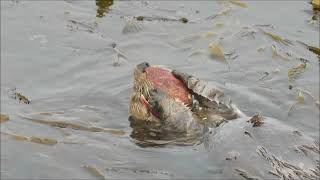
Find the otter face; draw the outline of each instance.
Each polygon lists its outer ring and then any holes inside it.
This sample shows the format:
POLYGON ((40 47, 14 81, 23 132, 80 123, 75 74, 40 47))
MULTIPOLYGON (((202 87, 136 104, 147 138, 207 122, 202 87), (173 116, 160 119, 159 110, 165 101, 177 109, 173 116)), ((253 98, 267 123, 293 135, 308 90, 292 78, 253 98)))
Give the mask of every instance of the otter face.
POLYGON ((150 67, 149 63, 145 62, 144 62, 137 65, 134 71, 134 83, 133 90, 131 94, 130 103, 130 112, 134 119, 139 120, 154 121, 158 121, 159 119, 155 116, 152 113, 152 107, 148 101, 150 97, 150 94, 154 89, 151 82, 147 79, 146 68, 150 67))
POLYGON ((177 78, 172 74, 172 70, 163 67, 155 66, 150 66, 150 63, 144 62, 137 65, 134 71, 134 85, 131 97, 130 110, 131 115, 136 119, 146 120, 148 121, 152 120, 159 121, 159 119, 164 120, 162 117, 163 115, 161 110, 162 108, 169 109, 165 106, 172 106, 170 111, 166 111, 169 114, 177 109, 181 104, 185 106, 190 106, 192 101, 192 97, 190 92, 185 83, 177 78), (166 102, 167 98, 171 99, 172 103, 164 103, 159 106, 159 101, 166 102))

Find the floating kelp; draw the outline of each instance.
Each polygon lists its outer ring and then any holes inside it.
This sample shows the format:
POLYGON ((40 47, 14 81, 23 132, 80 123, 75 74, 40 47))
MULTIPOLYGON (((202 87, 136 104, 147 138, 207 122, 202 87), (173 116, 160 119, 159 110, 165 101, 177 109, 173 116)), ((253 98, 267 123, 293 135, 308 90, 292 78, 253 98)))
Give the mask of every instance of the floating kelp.
POLYGON ((312 0, 311 3, 313 7, 313 10, 317 10, 320 11, 320 0, 312 0))
POLYGON ((292 110, 295 105, 300 104, 304 104, 305 102, 305 96, 304 96, 305 94, 309 96, 313 99, 314 102, 317 107, 320 107, 319 104, 319 100, 318 100, 308 91, 304 90, 300 88, 296 88, 296 102, 295 102, 289 107, 288 114, 289 116, 289 114, 292 110))
POLYGON ((225 59, 225 56, 223 51, 220 45, 216 43, 210 43, 208 47, 211 54, 216 57, 223 59, 225 59))
POLYGON ((308 49, 312 52, 318 55, 319 57, 320 55, 320 48, 312 46, 309 46, 308 44, 308 49))
POLYGON ((207 20, 211 20, 219 16, 221 16, 226 15, 230 13, 232 9, 229 7, 226 8, 222 10, 218 13, 210 16, 205 19, 207 20))
POLYGON ((7 135, 16 140, 21 141, 27 141, 40 144, 49 145, 54 145, 58 143, 58 141, 54 139, 42 137, 38 137, 34 136, 29 137, 24 135, 22 135, 11 133, 5 132, 1 132, 1 134, 7 135))
POLYGON ((110 8, 113 4, 113 0, 96 0, 96 4, 97 8, 96 13, 96 17, 97 17, 101 18, 105 16, 105 13, 108 13, 110 9, 110 8))
POLYGON ((24 95, 20 92, 17 92, 16 88, 9 90, 11 91, 10 93, 10 97, 14 99, 18 99, 20 103, 21 102, 25 104, 30 104, 31 101, 24 95))
POLYGON ((318 166, 314 169, 308 168, 309 169, 304 168, 283 160, 268 152, 264 147, 260 146, 257 149, 257 153, 264 158, 269 162, 271 167, 272 167, 272 170, 267 172, 273 175, 283 179, 319 179, 320 177, 320 166, 318 166))
POLYGON ((186 17, 182 17, 178 19, 172 18, 163 17, 155 16, 151 17, 145 16, 138 16, 133 18, 136 19, 138 21, 156 21, 171 22, 177 22, 188 23, 189 21, 186 17))
POLYGON ((261 115, 257 114, 259 115, 254 115, 252 118, 247 121, 248 122, 252 123, 253 125, 253 127, 257 127, 262 125, 263 123, 264 125, 264 119, 261 115))
POLYGON ((57 140, 48 138, 40 137, 31 136, 29 140, 32 142, 39 143, 39 144, 54 145, 58 143, 57 140))
POLYGON ((306 67, 306 63, 302 63, 300 64, 295 66, 289 69, 288 70, 288 75, 289 81, 293 81, 295 79, 301 74, 305 71, 306 67))
MULTIPOLYGON (((320 48, 306 44, 306 43, 300 41, 296 41, 306 47, 308 50, 314 53, 320 57, 320 52, 320 48)), ((318 59, 320 63, 320 58, 319 58, 318 58, 318 59)))
POLYGON ((90 173, 100 179, 105 180, 106 178, 103 174, 96 166, 90 165, 84 165, 83 167, 87 169, 90 173))
POLYGON ((9 115, 1 113, 0 114, 0 123, 4 122, 9 121, 9 115))
POLYGON ((64 128, 70 128, 70 129, 86 131, 91 132, 107 132, 116 135, 124 135, 125 133, 123 130, 107 128, 93 127, 87 127, 75 124, 62 121, 54 121, 38 119, 33 118, 25 116, 20 114, 19 116, 23 118, 37 123, 44 124, 55 127, 64 128))
POLYGON ((297 92, 297 98, 298 102, 303 103, 304 101, 304 94, 309 96, 310 97, 311 97, 315 104, 315 105, 319 107, 319 100, 318 100, 308 91, 301 88, 296 88, 297 92))
MULTIPOLYGON (((309 151, 319 154, 320 152, 320 148, 319 143, 318 141, 314 141, 314 143, 312 144, 304 144, 295 146, 296 149, 294 150, 297 152, 302 152, 306 155, 308 154, 308 150, 309 151)), ((320 171, 319 174, 320 176, 320 171)))
POLYGON ((243 8, 247 8, 249 6, 247 4, 238 0, 230 0, 230 4, 231 3, 235 5, 239 6, 243 8))
POLYGON ((272 58, 274 58, 278 57, 282 59, 287 61, 290 60, 291 54, 287 53, 285 53, 281 52, 279 48, 274 44, 270 46, 272 47, 271 48, 273 55, 272 53, 272 58))
POLYGON ((245 170, 240 168, 235 168, 234 170, 242 177, 245 179, 250 180, 257 180, 261 179, 261 178, 253 176, 245 170))
POLYGON ((278 35, 274 34, 270 32, 263 31, 263 33, 271 38, 275 41, 279 43, 281 43, 285 45, 292 45, 292 42, 289 40, 285 39, 278 35))

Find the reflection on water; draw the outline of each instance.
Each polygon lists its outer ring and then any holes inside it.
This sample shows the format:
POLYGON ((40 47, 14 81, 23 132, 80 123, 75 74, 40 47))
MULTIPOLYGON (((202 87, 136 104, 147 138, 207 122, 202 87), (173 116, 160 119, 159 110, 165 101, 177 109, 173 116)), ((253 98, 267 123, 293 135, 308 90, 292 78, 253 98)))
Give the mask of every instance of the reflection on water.
POLYGON ((131 115, 129 118, 130 126, 132 129, 131 135, 130 136, 135 143, 141 147, 146 147, 172 145, 192 145, 199 144, 201 143, 203 139, 202 138, 205 133, 206 135, 206 132, 200 131, 202 132, 199 131, 189 134, 167 131, 162 128, 161 129, 161 125, 157 125, 153 123, 144 121, 142 120, 135 120, 131 115))
POLYGON ((100 18, 104 16, 106 12, 107 14, 109 10, 109 8, 112 4, 113 6, 113 0, 96 0, 97 12, 96 17, 100 17, 100 18))

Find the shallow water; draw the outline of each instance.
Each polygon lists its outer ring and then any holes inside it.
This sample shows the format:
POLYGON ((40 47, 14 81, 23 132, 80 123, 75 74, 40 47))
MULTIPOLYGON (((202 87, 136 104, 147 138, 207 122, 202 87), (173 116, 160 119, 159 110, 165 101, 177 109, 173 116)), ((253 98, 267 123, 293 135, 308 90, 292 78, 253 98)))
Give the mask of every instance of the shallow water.
POLYGON ((152 64, 161 64, 193 74, 204 80, 220 84, 226 93, 241 110, 249 116, 259 114, 276 119, 283 123, 300 131, 314 139, 319 139, 319 108, 315 103, 319 98, 319 58, 297 40, 319 48, 319 22, 309 24, 312 14, 312 6, 306 1, 246 1, 247 9, 229 3, 230 12, 208 20, 207 17, 217 14, 227 8, 225 4, 214 2, 179 1, 175 2, 159 1, 117 1, 106 3, 99 1, 1 1, 1 112, 9 115, 10 120, 1 124, 1 132, 13 133, 27 136, 36 136, 54 139, 59 143, 50 146, 26 141, 18 141, 7 135, 1 134, 1 178, 45 178, 58 179, 75 178, 90 179, 97 176, 86 169, 85 165, 96 166, 106 178, 219 178, 228 171, 232 178, 240 178, 224 161, 214 162, 219 156, 224 156, 223 152, 208 152, 203 145, 191 146, 139 147, 130 136, 131 130, 128 119, 129 95, 133 80, 133 67, 143 61, 147 61, 152 64), (30 121, 22 116, 51 121, 61 121, 88 127, 110 128, 124 131, 125 134, 55 127, 30 121), (187 18, 190 22, 184 23, 177 21, 150 21, 134 22, 130 32, 122 33, 131 16, 156 16, 174 19, 187 18), (208 54, 208 45, 212 42, 219 42, 225 53, 233 52, 233 58, 227 58, 227 62, 208 54), (292 82, 288 82, 288 69, 300 64, 302 58, 307 60, 307 69, 292 82), (31 104, 24 104, 10 97, 10 92, 13 87, 30 99, 31 104), (261 30, 273 33, 291 41, 293 45, 286 45, 275 41, 261 30), (304 93, 304 104, 295 104, 289 113, 290 106, 296 102, 298 88, 311 94, 304 93), (285 58, 273 55, 271 45, 275 45, 285 58), (117 51, 121 51, 122 56, 117 60, 117 51), (294 86, 291 91, 289 85, 294 86), (261 52, 256 51, 261 47, 261 52))

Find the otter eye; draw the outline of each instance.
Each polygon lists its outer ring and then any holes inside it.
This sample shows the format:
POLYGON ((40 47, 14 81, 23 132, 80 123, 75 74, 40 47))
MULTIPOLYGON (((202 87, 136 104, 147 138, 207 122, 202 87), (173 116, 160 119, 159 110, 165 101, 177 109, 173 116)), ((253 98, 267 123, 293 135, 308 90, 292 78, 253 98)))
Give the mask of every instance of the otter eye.
POLYGON ((142 62, 144 63, 139 63, 141 64, 137 65, 137 69, 141 72, 145 72, 145 69, 150 66, 149 63, 145 62, 142 62))

